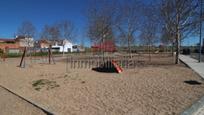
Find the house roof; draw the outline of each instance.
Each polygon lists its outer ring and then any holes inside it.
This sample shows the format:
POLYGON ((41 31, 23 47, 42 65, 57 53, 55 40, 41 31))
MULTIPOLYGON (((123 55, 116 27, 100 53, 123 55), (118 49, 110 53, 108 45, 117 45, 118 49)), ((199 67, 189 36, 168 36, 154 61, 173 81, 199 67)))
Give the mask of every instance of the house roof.
POLYGON ((95 44, 92 46, 90 47, 96 50, 98 50, 102 49, 106 51, 110 51, 111 52, 116 50, 116 48, 115 44, 112 40, 108 40, 104 42, 99 44, 95 44))
POLYGON ((47 40, 41 39, 43 40, 38 40, 37 43, 44 43, 49 44, 49 41, 47 40))
POLYGON ((15 49, 19 48, 19 45, 17 44, 2 44, 0 45, 0 49, 2 49, 9 48, 10 50, 10 48, 15 49))
POLYGON ((0 41, 7 42, 15 42, 15 39, 12 39, 8 38, 10 39, 6 38, 0 38, 0 41))

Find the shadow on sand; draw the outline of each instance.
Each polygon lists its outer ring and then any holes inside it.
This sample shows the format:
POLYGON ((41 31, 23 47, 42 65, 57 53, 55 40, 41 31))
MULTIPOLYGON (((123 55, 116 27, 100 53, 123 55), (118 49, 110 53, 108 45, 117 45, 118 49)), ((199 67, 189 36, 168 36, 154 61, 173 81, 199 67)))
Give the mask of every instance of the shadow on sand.
POLYGON ((97 72, 110 73, 117 73, 117 71, 113 64, 112 65, 111 61, 106 61, 108 62, 105 62, 98 67, 93 68, 91 69, 97 72))
POLYGON ((184 83, 191 85, 199 85, 203 84, 195 80, 187 80, 189 81, 184 81, 184 83))

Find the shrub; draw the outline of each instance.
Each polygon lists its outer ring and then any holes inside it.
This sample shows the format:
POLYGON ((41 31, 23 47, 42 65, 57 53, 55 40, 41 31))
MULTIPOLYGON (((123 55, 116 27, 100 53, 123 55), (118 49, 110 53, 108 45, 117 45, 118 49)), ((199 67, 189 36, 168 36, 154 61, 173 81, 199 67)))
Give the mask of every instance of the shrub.
POLYGON ((185 55, 189 55, 190 53, 190 49, 188 47, 187 49, 183 49, 183 54, 185 55))
POLYGON ((19 57, 23 54, 19 53, 9 53, 8 55, 7 53, 7 57, 12 58, 19 57))

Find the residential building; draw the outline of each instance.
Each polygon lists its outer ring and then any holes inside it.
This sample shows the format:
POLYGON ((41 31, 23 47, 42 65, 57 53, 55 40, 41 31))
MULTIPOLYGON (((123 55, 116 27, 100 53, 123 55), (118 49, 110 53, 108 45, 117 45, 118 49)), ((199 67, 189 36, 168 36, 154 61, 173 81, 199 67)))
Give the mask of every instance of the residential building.
POLYGON ((34 39, 31 37, 20 36, 16 36, 16 40, 15 38, 16 42, 18 42, 20 47, 34 47, 34 39))
POLYGON ((116 51, 116 47, 114 41, 110 40, 107 40, 102 43, 96 44, 95 44, 92 46, 91 47, 94 52, 98 52, 102 51, 109 52, 115 52, 116 51))
POLYGON ((39 41, 35 41, 35 45, 33 45, 37 48, 49 48, 49 47, 50 44, 48 40, 37 40, 39 41))
POLYGON ((10 39, 0 38, 0 49, 4 51, 4 52, 13 53, 19 53, 20 51, 20 46, 18 42, 16 42, 16 39, 10 39))
POLYGON ((16 36, 16 38, 8 39, 4 38, 0 38, 0 49, 6 52, 11 53, 17 53, 22 52, 24 47, 32 47, 34 46, 34 42, 33 38, 31 38, 20 36, 16 36))
POLYGON ((52 44, 52 51, 61 52, 73 52, 73 45, 69 40, 65 39, 60 41, 55 41, 53 46, 52 44))
POLYGON ((73 52, 85 52, 85 48, 83 46, 79 45, 73 45, 72 50, 73 48, 73 52))

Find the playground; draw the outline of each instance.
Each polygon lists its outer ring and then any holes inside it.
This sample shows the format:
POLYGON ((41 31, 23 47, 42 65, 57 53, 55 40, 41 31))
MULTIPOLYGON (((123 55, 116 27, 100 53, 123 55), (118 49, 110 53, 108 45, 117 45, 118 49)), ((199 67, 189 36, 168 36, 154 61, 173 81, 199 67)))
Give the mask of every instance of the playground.
POLYGON ((137 113, 141 115, 156 114, 167 115, 178 114, 191 105, 195 101, 204 95, 203 91, 204 89, 204 82, 195 72, 183 65, 174 65, 174 57, 170 54, 158 53, 160 54, 151 54, 151 58, 149 58, 149 54, 125 55, 127 54, 108 54, 103 57, 86 54, 68 54, 64 57, 58 56, 54 56, 55 64, 48 64, 49 60, 45 61, 40 61, 41 57, 36 57, 32 60, 26 56, 25 68, 17 67, 19 65, 21 58, 9 58, 0 62, 0 84, 1 84, 9 89, 25 98, 30 100, 50 110, 51 112, 59 114, 75 114, 77 115, 82 114, 93 115, 97 114, 100 115, 107 114, 120 115, 137 113), (116 72, 100 72, 92 70, 92 68, 99 67, 104 60, 109 61, 114 60, 123 70, 120 74, 116 72), (191 81, 196 81, 196 83, 191 83, 191 81))

